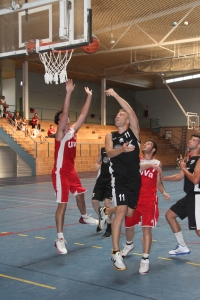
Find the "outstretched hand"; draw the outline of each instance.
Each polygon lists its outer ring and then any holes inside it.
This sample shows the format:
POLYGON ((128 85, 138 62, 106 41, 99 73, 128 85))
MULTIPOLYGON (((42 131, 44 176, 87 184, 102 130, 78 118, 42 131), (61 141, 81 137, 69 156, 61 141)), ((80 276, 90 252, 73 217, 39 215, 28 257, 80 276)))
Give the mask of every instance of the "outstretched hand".
POLYGON ((113 98, 116 94, 116 92, 111 88, 107 90, 105 90, 106 96, 113 96, 113 98))
POLYGON ((123 148, 123 152, 130 152, 134 150, 135 150, 135 146, 130 144, 127 142, 128 143, 124 143, 122 147, 123 148))
POLYGON ((164 196, 165 200, 169 200, 170 199, 170 195, 168 193, 164 192, 163 195, 164 196))
POLYGON ((73 80, 72 79, 68 79, 68 81, 66 83, 66 91, 68 92, 72 92, 74 90, 75 86, 73 83, 73 80))
POLYGON ((87 87, 85 87, 85 91, 88 95, 92 96, 92 90, 88 90, 90 89, 87 87))

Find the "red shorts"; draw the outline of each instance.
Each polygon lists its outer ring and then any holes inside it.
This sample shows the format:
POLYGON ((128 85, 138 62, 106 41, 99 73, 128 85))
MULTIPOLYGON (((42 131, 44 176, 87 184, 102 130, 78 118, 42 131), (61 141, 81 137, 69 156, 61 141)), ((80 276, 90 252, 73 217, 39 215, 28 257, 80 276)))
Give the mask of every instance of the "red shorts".
POLYGON ((55 192, 56 198, 57 198, 56 202, 61 203, 68 203, 69 191, 75 196, 79 194, 81 194, 87 191, 85 188, 83 188, 79 178, 76 172, 74 171, 68 174, 64 173, 52 173, 52 181, 55 192))
POLYGON ((136 208, 132 217, 125 217, 125 227, 128 228, 132 227, 136 225, 141 225, 144 227, 156 227, 157 222, 159 217, 158 202, 158 198, 159 197, 155 196, 154 197, 150 199, 148 198, 143 199, 143 198, 140 197, 138 201, 138 204, 136 208), (146 204, 144 200, 146 199, 146 204))

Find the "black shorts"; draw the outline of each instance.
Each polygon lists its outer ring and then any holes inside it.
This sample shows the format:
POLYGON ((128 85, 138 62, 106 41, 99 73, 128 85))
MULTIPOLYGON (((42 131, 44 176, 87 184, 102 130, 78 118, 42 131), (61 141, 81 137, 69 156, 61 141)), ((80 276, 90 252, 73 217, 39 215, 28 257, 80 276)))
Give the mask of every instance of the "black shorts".
POLYGON ((139 196, 139 192, 141 184, 141 182, 140 175, 139 177, 133 178, 132 178, 126 182, 117 181, 116 179, 114 180, 112 180, 112 191, 113 201, 113 205, 116 206, 126 205, 132 209, 134 209, 136 208, 139 196))
POLYGON ((188 217, 188 226, 190 230, 200 230, 200 194, 189 194, 187 195, 178 201, 173 205, 170 208, 181 220, 186 219, 184 218, 188 217))
POLYGON ((112 200, 112 191, 111 182, 110 180, 106 182, 106 181, 97 180, 97 181, 93 190, 92 199, 93 200, 104 201, 105 198, 112 200))

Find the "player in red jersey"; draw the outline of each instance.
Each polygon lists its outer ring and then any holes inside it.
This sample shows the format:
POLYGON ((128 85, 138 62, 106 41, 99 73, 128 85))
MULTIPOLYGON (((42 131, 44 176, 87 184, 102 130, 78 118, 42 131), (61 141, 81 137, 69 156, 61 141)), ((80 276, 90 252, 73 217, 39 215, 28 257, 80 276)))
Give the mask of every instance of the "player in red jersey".
POLYGON ((141 186, 140 190, 138 203, 135 211, 132 217, 125 217, 126 237, 126 244, 122 252, 122 256, 126 257, 130 251, 134 248, 133 242, 134 230, 134 225, 142 225, 143 233, 143 254, 142 259, 140 265, 139 274, 146 274, 149 269, 149 255, 151 246, 152 238, 152 227, 155 227, 159 216, 158 205, 157 188, 163 195, 166 201, 170 199, 169 193, 167 194, 162 183, 160 175, 161 171, 161 165, 159 160, 153 158, 157 151, 157 145, 154 140, 149 139, 143 146, 142 150, 143 156, 140 161, 141 177, 141 186))
POLYGON ((66 241, 63 234, 64 218, 68 200, 69 192, 73 193, 76 198, 77 205, 80 211, 81 215, 79 222, 83 224, 97 225, 99 222, 86 213, 86 209, 84 195, 86 189, 82 187, 80 180, 74 168, 74 162, 76 155, 76 133, 83 123, 88 113, 92 97, 92 91, 87 87, 84 88, 87 95, 85 103, 77 120, 74 124, 70 126, 70 121, 68 115, 70 103, 71 95, 75 87, 72 80, 70 78, 66 84, 66 94, 63 109, 56 114, 54 120, 58 126, 55 136, 55 153, 54 158, 55 160, 52 172, 52 181, 56 196, 58 205, 55 216, 57 231, 57 238, 55 241, 55 246, 59 254, 66 254, 67 250, 65 245, 66 241))

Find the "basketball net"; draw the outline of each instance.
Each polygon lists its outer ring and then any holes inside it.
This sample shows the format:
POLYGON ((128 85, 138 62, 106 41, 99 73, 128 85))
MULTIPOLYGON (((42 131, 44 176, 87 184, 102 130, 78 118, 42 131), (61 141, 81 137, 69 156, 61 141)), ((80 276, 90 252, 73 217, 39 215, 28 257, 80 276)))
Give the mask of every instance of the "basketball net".
POLYGON ((55 82, 55 84, 62 83, 66 82, 68 80, 67 75, 67 65, 71 58, 74 49, 70 50, 59 50, 41 53, 39 53, 39 56, 41 61, 44 65, 45 69, 45 73, 44 77, 46 85, 47 84, 52 84, 52 82, 55 82))

